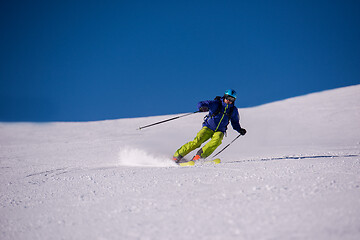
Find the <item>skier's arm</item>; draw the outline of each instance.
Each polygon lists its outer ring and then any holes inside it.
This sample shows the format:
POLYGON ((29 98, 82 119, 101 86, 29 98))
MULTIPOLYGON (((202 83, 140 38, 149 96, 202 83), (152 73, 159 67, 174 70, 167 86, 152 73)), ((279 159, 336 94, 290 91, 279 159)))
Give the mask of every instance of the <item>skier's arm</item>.
POLYGON ((198 106, 199 111, 204 112, 210 111, 209 110, 210 102, 212 101, 207 100, 209 101, 203 101, 199 102, 197 108, 198 106))
POLYGON ((231 122, 233 129, 240 133, 241 135, 245 135, 246 134, 246 130, 242 128, 241 129, 240 122, 240 117, 238 111, 238 110, 236 107, 233 111, 231 118, 231 122))

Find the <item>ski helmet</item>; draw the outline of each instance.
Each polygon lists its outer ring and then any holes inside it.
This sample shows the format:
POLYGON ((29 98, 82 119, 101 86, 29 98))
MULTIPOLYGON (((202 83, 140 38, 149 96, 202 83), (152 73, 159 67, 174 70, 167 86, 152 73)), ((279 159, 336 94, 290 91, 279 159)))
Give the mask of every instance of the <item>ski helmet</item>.
POLYGON ((235 100, 237 96, 236 95, 236 91, 232 89, 229 89, 225 91, 224 95, 225 97, 229 96, 234 98, 235 100))

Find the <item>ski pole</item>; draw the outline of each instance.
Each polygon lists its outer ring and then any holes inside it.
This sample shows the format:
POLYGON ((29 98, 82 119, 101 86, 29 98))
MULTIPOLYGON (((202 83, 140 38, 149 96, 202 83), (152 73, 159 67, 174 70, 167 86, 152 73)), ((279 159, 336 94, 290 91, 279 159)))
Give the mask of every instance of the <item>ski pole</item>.
POLYGON ((232 141, 221 150, 216 154, 213 156, 213 158, 220 154, 222 152, 228 147, 236 140, 242 135, 240 133, 236 138, 232 140, 232 141))
POLYGON ((168 119, 158 122, 148 125, 144 126, 138 128, 137 130, 139 130, 152 126, 167 122, 173 120, 180 118, 196 113, 200 112, 201 111, 197 111, 189 113, 188 113, 184 115, 182 115, 168 119))

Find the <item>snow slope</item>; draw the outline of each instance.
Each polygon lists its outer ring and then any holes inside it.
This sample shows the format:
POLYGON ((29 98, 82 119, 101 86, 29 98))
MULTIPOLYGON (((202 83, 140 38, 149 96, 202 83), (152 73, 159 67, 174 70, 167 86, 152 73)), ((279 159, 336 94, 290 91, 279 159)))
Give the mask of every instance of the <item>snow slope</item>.
MULTIPOLYGON (((222 164, 199 164, 193 167, 179 167, 169 160, 174 151, 184 143, 192 139, 200 128, 204 113, 195 114, 177 120, 141 130, 135 130, 141 126, 172 117, 165 116, 80 123, 0 123, 0 239, 198 239, 360 239, 360 85, 356 85, 294 98, 248 109, 240 109, 242 127, 248 129, 248 134, 240 138, 221 154, 222 164)), ((219 150, 238 135, 230 128, 219 150)))

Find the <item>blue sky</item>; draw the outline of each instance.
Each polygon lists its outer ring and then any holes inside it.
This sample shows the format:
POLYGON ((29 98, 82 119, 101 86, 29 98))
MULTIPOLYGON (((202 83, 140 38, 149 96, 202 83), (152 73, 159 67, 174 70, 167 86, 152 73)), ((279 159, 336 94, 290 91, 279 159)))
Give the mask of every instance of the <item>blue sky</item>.
POLYGON ((154 0, 108 1, 104 0, 94 1, 21 1, 2 1, 0 11, 0 121, 86 121, 184 113, 195 111, 197 102, 220 95, 229 87, 238 91, 237 107, 248 107, 318 91, 351 85, 360 84, 360 1, 342 0, 295 0, 201 1, 160 1, 154 0))

